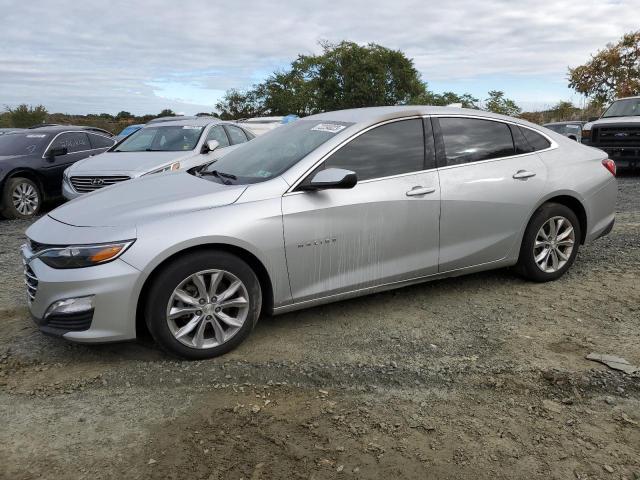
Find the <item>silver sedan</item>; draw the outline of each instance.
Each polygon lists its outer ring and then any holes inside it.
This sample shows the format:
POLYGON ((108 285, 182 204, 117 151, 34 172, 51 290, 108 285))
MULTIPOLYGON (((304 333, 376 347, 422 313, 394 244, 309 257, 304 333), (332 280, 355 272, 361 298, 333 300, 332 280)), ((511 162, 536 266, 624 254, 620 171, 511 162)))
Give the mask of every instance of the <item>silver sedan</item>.
POLYGON ((311 116, 281 127, 234 150, 203 170, 152 175, 89 194, 58 208, 29 227, 23 253, 30 311, 42 330, 80 343, 131 340, 145 327, 166 351, 195 360, 224 354, 246 338, 262 313, 276 314, 439 278, 510 266, 534 282, 555 281, 571 267, 580 246, 608 233, 613 228, 616 193, 615 166, 604 153, 522 120, 472 110, 410 106, 347 110, 311 116))

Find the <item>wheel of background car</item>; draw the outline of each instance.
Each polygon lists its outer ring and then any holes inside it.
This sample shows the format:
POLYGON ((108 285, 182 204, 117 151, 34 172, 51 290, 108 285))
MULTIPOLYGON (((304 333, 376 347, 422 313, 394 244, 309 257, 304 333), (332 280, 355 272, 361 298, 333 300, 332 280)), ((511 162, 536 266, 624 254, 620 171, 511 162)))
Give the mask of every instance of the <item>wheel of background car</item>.
POLYGON ((2 213, 5 218, 14 219, 21 219, 30 218, 36 215, 40 210, 42 202, 42 195, 39 188, 35 182, 27 178, 20 177, 16 177, 8 180, 5 185, 2 197, 2 213))
POLYGON ((203 359, 221 355, 233 349, 247 337, 256 323, 260 313, 262 298, 260 284, 253 270, 241 259, 229 253, 211 250, 193 253, 176 259, 160 270, 150 287, 145 310, 145 319, 152 336, 163 349, 174 355, 189 359, 203 359))
POLYGON ((539 282, 552 281, 562 276, 572 265, 577 255, 581 237, 580 225, 576 214, 567 206, 555 203, 547 203, 537 210, 530 221, 525 232, 522 244, 517 268, 523 276, 531 280, 539 282))

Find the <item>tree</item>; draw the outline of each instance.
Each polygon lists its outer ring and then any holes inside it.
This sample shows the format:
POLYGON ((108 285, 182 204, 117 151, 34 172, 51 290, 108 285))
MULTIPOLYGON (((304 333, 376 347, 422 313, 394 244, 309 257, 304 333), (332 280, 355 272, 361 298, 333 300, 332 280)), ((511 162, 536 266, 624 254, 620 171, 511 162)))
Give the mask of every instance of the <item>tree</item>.
POLYGON ((39 124, 44 123, 47 117, 48 113, 45 107, 41 105, 34 107, 29 106, 26 104, 22 104, 12 109, 7 106, 5 111, 9 114, 11 126, 18 128, 25 128, 39 124))
POLYGON ((584 64, 574 68, 569 68, 569 87, 601 104, 608 103, 620 97, 640 95, 640 30, 625 34, 617 44, 607 44, 605 48, 592 55, 591 60, 584 64))
POLYGON ((222 99, 217 103, 215 107, 220 113, 220 118, 224 120, 229 120, 253 117, 261 114, 265 111, 261 102, 257 100, 256 95, 257 85, 252 90, 244 91, 233 89, 227 91, 222 99))
POLYGON ((158 114, 158 118, 159 117, 176 116, 176 114, 173 110, 169 109, 164 109, 158 114))
POLYGON ((130 112, 124 111, 120 111, 120 112, 116 114, 115 119, 118 120, 122 120, 129 119, 133 118, 133 116, 130 112))
POLYGON ((517 116, 522 112, 519 106, 512 100, 504 97, 504 92, 493 90, 488 92, 489 98, 485 100, 484 110, 500 114, 511 116, 517 116))
POLYGON ((422 105, 445 106, 458 103, 462 104, 462 108, 467 108, 478 109, 478 105, 479 100, 468 93, 460 95, 453 92, 444 92, 440 94, 430 91, 426 82, 424 85, 424 93, 416 98, 412 99, 412 103, 422 105))

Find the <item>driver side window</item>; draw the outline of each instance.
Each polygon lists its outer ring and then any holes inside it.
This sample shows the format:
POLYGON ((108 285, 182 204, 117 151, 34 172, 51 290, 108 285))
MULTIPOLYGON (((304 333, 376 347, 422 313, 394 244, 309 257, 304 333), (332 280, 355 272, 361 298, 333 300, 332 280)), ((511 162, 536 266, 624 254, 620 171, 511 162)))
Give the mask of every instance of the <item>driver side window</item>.
POLYGON ((221 126, 215 126, 209 130, 208 135, 207 133, 206 141, 209 141, 213 140, 218 141, 220 148, 229 146, 229 141, 227 136, 224 130, 221 126))

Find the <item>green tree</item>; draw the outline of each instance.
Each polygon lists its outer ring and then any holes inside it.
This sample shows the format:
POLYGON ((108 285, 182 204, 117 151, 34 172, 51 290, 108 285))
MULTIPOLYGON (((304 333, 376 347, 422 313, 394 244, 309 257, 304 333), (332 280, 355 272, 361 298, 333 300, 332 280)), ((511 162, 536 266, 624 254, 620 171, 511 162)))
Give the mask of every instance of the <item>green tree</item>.
POLYGON ((424 85, 424 93, 412 99, 412 103, 422 105, 445 106, 460 103, 463 108, 479 109, 478 104, 479 100, 468 93, 465 93, 461 95, 449 91, 441 93, 441 94, 430 91, 426 82, 424 85))
POLYGON ((48 113, 45 107, 41 105, 34 107, 32 107, 26 104, 22 104, 14 108, 5 107, 10 118, 10 122, 13 127, 20 128, 26 128, 38 124, 44 123, 47 117, 48 113))
POLYGON ((234 89, 228 90, 223 98, 217 103, 215 107, 220 113, 220 118, 224 120, 229 120, 253 117, 263 114, 265 110, 261 100, 258 100, 256 91, 260 87, 255 85, 253 89, 246 91, 242 91, 234 89))
POLYGON ((580 66, 569 69, 569 87, 586 96, 600 104, 608 103, 620 97, 640 95, 640 30, 624 35, 617 44, 607 44, 605 48, 592 55, 591 60, 580 66))
POLYGON ((173 110, 169 109, 164 109, 158 114, 158 118, 159 117, 176 116, 176 114, 173 110))
POLYGON ((484 109, 485 110, 496 113, 511 116, 518 116, 521 112, 520 107, 512 100, 504 97, 504 92, 493 90, 488 92, 488 97, 485 102, 484 109))
POLYGON ((122 120, 129 119, 133 118, 133 116, 130 112, 126 111, 120 111, 120 112, 116 114, 115 119, 118 120, 122 120))

